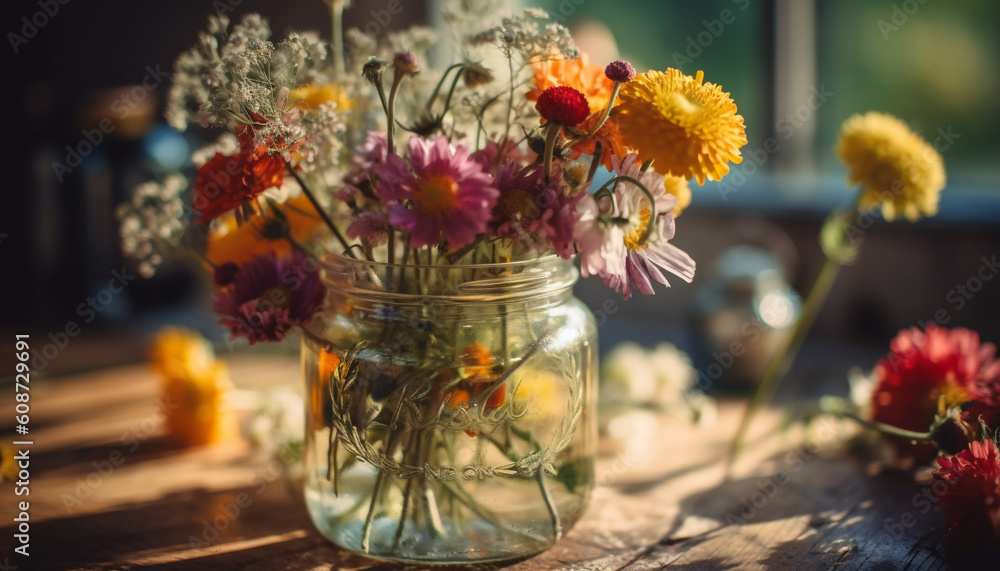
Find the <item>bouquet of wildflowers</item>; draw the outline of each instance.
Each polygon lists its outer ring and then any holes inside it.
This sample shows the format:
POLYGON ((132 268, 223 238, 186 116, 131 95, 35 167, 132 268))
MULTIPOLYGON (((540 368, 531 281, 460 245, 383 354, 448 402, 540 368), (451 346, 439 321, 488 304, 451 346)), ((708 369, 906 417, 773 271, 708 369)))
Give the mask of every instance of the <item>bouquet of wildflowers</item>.
MULTIPOLYGON (((444 69, 432 69, 426 52, 438 36, 424 27, 393 34, 380 43, 356 30, 337 31, 331 46, 309 33, 294 33, 275 43, 264 19, 252 14, 234 24, 214 16, 194 47, 177 60, 167 114, 172 125, 222 128, 218 141, 191 157, 198 167, 189 198, 179 177, 145 185, 120 212, 124 248, 150 276, 170 246, 191 245, 213 274, 215 311, 233 336, 251 342, 279 341, 297 327, 318 354, 304 361, 312 374, 314 431, 328 427, 329 444, 323 469, 334 500, 320 526, 334 528, 358 514, 357 527, 339 540, 364 552, 387 553, 391 547, 374 548, 373 530, 395 517, 393 544, 406 543, 411 524, 440 539, 449 535, 443 521, 464 522, 460 536, 468 538, 478 520, 522 541, 545 543, 561 535, 561 513, 578 513, 556 505, 587 486, 586 468, 560 461, 583 410, 579 362, 563 371, 524 364, 549 341, 550 327, 533 327, 530 315, 512 325, 502 312, 497 330, 468 333, 467 315, 443 324, 426 307, 405 315, 382 304, 364 315, 378 329, 365 335, 331 333, 308 326, 320 316, 361 311, 327 293, 317 268, 339 275, 361 268, 356 280, 394 294, 435 297, 458 291, 473 277, 509 276, 537 261, 579 258, 582 276, 596 275, 627 299, 635 293, 654 294, 654 283, 667 284, 666 273, 691 282, 696 266, 691 258, 672 244, 676 219, 690 201, 689 180, 721 179, 746 142, 744 122, 731 98, 719 86, 673 69, 638 74, 627 61, 593 64, 575 46, 567 30, 538 9, 511 13, 486 0, 462 0, 446 11, 457 59, 444 69), (462 478, 520 477, 545 499, 550 523, 550 537, 501 525, 485 497, 501 498, 496 491, 476 494, 451 482, 456 474, 441 463, 458 461, 471 441, 473 462, 461 471, 462 478), (354 496, 345 491, 363 470, 374 471, 374 483, 354 496), (482 468, 490 454, 500 454, 503 467, 482 468), (391 351, 375 347, 389 338, 400 339, 391 351), (400 498, 396 508, 382 508, 383 498, 400 498), (554 476, 565 494, 550 490, 554 476)), ((335 24, 345 3, 329 0, 335 24)))

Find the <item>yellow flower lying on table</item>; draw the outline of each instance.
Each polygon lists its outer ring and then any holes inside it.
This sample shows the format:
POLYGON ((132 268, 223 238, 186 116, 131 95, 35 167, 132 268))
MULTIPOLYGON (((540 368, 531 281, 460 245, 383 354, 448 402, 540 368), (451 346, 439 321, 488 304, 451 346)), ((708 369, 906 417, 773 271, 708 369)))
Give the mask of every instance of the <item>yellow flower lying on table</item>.
POLYGON ((168 327, 158 334, 150 349, 150 359, 152 367, 162 377, 162 395, 168 410, 166 422, 170 439, 181 445, 193 446, 213 443, 228 439, 236 433, 235 419, 225 402, 227 393, 232 389, 227 364, 216 360, 210 344, 197 333, 185 329, 168 327))
POLYGON ((4 481, 16 481, 19 470, 18 462, 14 458, 17 453, 16 449, 10 445, 4 442, 0 442, 0 484, 4 481))

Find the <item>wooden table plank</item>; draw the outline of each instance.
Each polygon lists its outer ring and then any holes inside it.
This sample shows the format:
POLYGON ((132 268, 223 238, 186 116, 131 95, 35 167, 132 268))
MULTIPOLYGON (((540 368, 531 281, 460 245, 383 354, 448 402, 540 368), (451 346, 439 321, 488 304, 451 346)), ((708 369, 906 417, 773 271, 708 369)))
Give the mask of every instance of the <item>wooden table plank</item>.
MULTIPOLYGON (((678 419, 655 417, 655 429, 642 431, 627 447, 604 441, 598 464, 598 488, 584 518, 551 551, 507 566, 491 565, 478 568, 529 571, 545 569, 611 570, 682 569, 943 569, 941 513, 935 506, 922 514, 912 498, 922 490, 908 474, 890 472, 869 477, 866 466, 838 448, 835 429, 819 430, 819 448, 804 448, 798 432, 780 432, 780 413, 768 410, 755 424, 749 441, 754 443, 725 480, 722 462, 742 403, 721 402, 718 424, 710 429, 693 427, 678 419), (893 536, 882 526, 898 522, 907 510, 915 515, 915 524, 893 536)), ((314 530, 288 469, 256 455, 244 442, 181 450, 169 447, 156 420, 157 381, 146 367, 133 366, 40 382, 32 388, 31 543, 30 569, 343 569, 349 571, 389 569, 396 567, 354 555, 327 542, 314 530), (149 437, 137 445, 123 443, 123 435, 136 428, 149 437), (107 461, 115 451, 123 456, 121 465, 107 471, 107 461), (236 515, 233 509, 241 493, 252 501, 236 515)), ((299 376, 296 359, 241 357, 230 364, 237 384, 256 387, 292 382, 299 376)), ((0 489, 2 513, 13 515, 16 499, 9 484, 0 489)), ((0 536, 5 553, 11 553, 14 529, 6 516, 0 536)), ((0 410, 13 410, 10 394, 0 396, 0 410)), ((8 561, 19 566, 29 562, 15 554, 8 561)))

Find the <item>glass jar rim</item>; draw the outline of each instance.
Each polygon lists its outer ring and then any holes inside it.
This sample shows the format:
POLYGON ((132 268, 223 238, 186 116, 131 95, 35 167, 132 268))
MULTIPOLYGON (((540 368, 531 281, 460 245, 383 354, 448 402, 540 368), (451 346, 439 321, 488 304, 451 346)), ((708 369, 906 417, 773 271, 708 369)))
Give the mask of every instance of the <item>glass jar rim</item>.
POLYGON ((378 298, 386 302, 404 303, 415 301, 508 302, 529 300, 571 291, 579 276, 572 259, 565 259, 553 254, 530 260, 479 264, 436 265, 430 264, 402 264, 373 261, 332 254, 320 260, 320 266, 324 271, 323 281, 329 287, 353 295, 378 298), (433 285, 426 291, 408 291, 396 289, 393 276, 398 280, 404 273, 423 276, 433 285))

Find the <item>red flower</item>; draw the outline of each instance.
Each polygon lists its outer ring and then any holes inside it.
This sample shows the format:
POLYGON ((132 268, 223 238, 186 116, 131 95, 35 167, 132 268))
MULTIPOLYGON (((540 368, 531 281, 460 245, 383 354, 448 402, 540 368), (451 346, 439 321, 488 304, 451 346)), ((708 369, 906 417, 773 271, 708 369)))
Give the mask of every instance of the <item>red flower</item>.
POLYGON ((236 154, 228 156, 218 152, 199 169, 194 186, 193 208, 200 213, 199 223, 206 224, 218 216, 247 204, 268 189, 282 186, 285 164, 280 155, 269 153, 266 145, 254 145, 252 129, 242 127, 239 135, 240 149, 236 154))
MULTIPOLYGON (((929 324, 924 332, 917 328, 901 331, 892 342, 890 354, 879 361, 875 368, 876 385, 872 399, 872 420, 914 431, 927 431, 932 423, 935 415, 942 412, 939 408, 939 401, 948 408, 982 397, 980 380, 985 371, 995 368, 993 356, 995 349, 992 344, 981 344, 977 333, 963 328, 949 330, 929 324)), ((936 452, 934 445, 925 443, 916 444, 900 439, 892 439, 900 458, 909 458, 921 463, 930 461, 936 452)))
POLYGON ((589 104, 583 93, 571 87, 565 86, 549 87, 540 94, 536 103, 536 109, 545 120, 567 126, 574 126, 585 120, 589 114, 589 104))
POLYGON ((948 513, 947 526, 951 533, 947 543, 950 547, 966 550, 982 547, 997 548, 1000 544, 1000 453, 995 442, 988 440, 984 442, 974 441, 964 450, 950 459, 943 456, 938 459, 939 468, 934 474, 936 479, 935 488, 940 481, 945 485, 945 490, 940 494, 939 503, 948 513))

